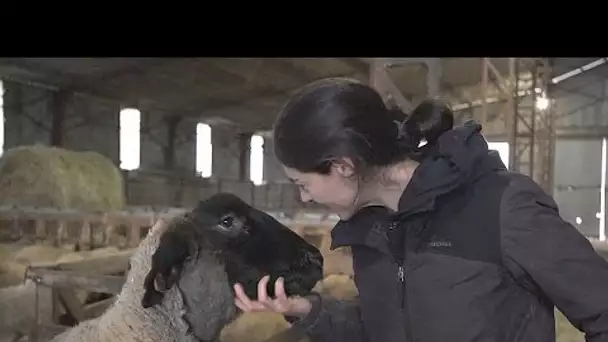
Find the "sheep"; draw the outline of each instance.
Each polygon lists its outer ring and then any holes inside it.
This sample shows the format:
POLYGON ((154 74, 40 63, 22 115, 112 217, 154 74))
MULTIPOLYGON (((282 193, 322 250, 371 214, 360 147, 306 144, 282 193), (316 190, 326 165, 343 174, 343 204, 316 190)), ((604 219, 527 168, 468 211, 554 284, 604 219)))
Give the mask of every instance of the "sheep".
POLYGON ((192 211, 173 219, 166 224, 157 223, 135 250, 131 258, 127 279, 115 302, 99 317, 82 322, 54 337, 52 342, 106 341, 216 341, 223 327, 234 320, 242 313, 234 304, 233 284, 237 282, 243 284, 246 293, 253 298, 257 298, 257 283, 265 274, 270 274, 271 278, 284 277, 286 291, 291 295, 305 296, 322 277, 323 258, 318 249, 307 243, 299 236, 267 214, 248 205, 236 196, 228 193, 219 193, 199 203, 192 211))

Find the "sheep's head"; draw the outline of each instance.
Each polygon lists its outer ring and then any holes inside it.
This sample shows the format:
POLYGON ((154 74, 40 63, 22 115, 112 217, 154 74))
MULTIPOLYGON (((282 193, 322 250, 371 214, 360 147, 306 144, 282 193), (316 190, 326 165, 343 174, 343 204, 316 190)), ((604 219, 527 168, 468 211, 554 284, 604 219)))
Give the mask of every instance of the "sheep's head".
POLYGON ((226 277, 224 283, 232 292, 232 285, 237 282, 243 284, 246 292, 252 298, 257 298, 257 283, 264 275, 268 274, 272 277, 268 287, 269 295, 274 296, 274 280, 281 276, 285 278, 285 288, 288 295, 306 295, 322 278, 323 259, 319 250, 269 215, 248 205, 233 194, 220 193, 200 202, 192 211, 173 221, 160 237, 158 247, 151 257, 151 267, 145 278, 143 286, 145 290, 141 304, 146 308, 162 303, 165 292, 177 285, 183 294, 188 310, 194 310, 200 306, 208 306, 211 299, 202 297, 202 289, 209 286, 211 282, 219 285, 223 281, 217 277, 226 277), (221 269, 221 275, 218 270, 218 264, 221 269))

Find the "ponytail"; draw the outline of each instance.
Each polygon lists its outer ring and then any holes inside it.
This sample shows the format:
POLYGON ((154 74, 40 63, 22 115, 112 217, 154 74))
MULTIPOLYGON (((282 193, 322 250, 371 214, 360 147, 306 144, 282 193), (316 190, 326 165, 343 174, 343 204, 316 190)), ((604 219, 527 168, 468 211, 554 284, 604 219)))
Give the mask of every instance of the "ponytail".
MULTIPOLYGON (((443 133, 452 129, 454 122, 454 117, 453 112, 446 102, 436 99, 428 99, 420 103, 404 121, 400 125, 397 136, 397 143, 402 151, 413 159, 418 160, 424 158, 433 152, 439 138, 443 133), (421 142, 427 142, 421 147, 421 142)), ((390 112, 395 113, 399 109, 391 109, 390 112)), ((404 113, 400 111, 403 117, 405 117, 404 113)), ((392 114, 394 118, 397 114, 392 114)))

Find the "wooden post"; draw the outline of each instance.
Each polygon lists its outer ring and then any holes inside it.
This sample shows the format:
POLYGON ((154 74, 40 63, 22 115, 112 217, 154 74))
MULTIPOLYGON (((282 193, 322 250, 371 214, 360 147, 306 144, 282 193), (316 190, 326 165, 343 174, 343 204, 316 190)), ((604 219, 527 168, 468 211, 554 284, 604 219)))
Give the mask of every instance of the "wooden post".
POLYGON ((61 219, 57 220, 57 228, 55 245, 57 246, 61 246, 63 244, 66 239, 68 234, 67 227, 67 223, 64 219, 61 219))
POLYGON ((82 289, 89 292, 98 292, 116 294, 120 292, 124 284, 124 276, 112 276, 107 274, 125 270, 128 263, 128 251, 119 256, 103 257, 96 261, 103 262, 97 266, 108 266, 110 259, 120 259, 120 263, 114 262, 114 268, 101 269, 92 266, 93 260, 78 261, 46 267, 27 267, 25 273, 26 279, 30 279, 36 286, 34 302, 35 307, 34 318, 35 326, 31 329, 29 338, 33 341, 40 341, 47 340, 68 328, 60 324, 59 319, 60 313, 60 305, 79 322, 99 316, 114 301, 116 297, 88 306, 83 306, 73 292, 76 289, 82 289))
POLYGON ((178 131, 178 127, 181 121, 182 121, 182 117, 178 115, 172 115, 168 116, 164 116, 164 120, 167 131, 167 144, 163 148, 164 169, 169 170, 174 169, 175 157, 175 153, 176 143, 178 131))
POLYGON ((35 220, 36 238, 36 239, 45 240, 47 236, 45 220, 39 218, 35 220))
POLYGON ((20 217, 15 215, 13 218, 12 223, 11 234, 11 239, 19 239, 22 235, 19 223, 20 223, 20 217))
POLYGON ((57 320, 59 313, 57 305, 57 295, 53 288, 40 283, 38 279, 33 278, 34 282, 36 282, 35 303, 35 319, 36 325, 32 332, 33 341, 36 342, 44 338, 45 332, 43 329, 44 326, 53 326, 57 320))
POLYGON ((141 228, 140 223, 135 220, 134 219, 131 223, 131 227, 128 231, 127 243, 128 247, 133 248, 138 246, 140 238, 141 233, 140 235, 141 228))
POLYGON ((116 227, 113 221, 110 220, 107 214, 104 214, 103 218, 102 219, 102 224, 104 227, 104 238, 103 245, 105 246, 109 246, 112 242, 111 238, 114 233, 116 227))
POLYGON ((239 181, 249 181, 249 163, 250 141, 253 134, 248 132, 247 132, 238 135, 239 162, 239 181))
POLYGON ((92 232, 91 223, 89 219, 85 218, 83 221, 83 223, 80 236, 80 244, 82 249, 84 250, 89 249, 89 250, 93 248, 93 239, 92 232))

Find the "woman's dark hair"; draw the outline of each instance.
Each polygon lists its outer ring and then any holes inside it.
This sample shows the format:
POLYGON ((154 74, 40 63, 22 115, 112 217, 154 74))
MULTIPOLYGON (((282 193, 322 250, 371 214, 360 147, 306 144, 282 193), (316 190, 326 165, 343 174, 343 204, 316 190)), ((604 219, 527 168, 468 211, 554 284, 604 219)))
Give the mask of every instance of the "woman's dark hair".
POLYGON ((311 83, 299 90, 284 106, 275 123, 273 132, 277 159, 284 165, 302 172, 329 173, 331 164, 341 158, 351 158, 358 173, 364 172, 367 168, 387 166, 421 153, 419 146, 422 141, 426 141, 425 149, 432 149, 440 135, 453 127, 453 113, 446 103, 433 99, 426 100, 417 106, 409 116, 397 109, 388 109, 379 93, 371 87, 355 80, 340 78, 329 78, 311 83))

